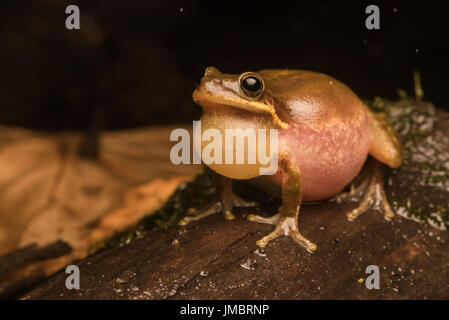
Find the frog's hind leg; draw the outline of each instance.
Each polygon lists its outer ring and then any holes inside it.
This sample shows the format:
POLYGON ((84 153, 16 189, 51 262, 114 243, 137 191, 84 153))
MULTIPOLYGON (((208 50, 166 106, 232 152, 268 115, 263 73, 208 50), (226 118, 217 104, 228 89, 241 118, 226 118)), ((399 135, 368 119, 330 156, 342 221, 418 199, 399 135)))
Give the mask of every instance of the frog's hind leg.
POLYGON ((369 159, 366 170, 366 174, 360 186, 352 190, 348 193, 337 196, 337 202, 348 200, 360 200, 359 206, 347 214, 347 218, 352 221, 365 212, 372 208, 383 211, 385 218, 389 220, 394 217, 394 213, 387 200, 384 188, 384 178, 385 164, 392 168, 397 168, 403 163, 403 147, 394 129, 391 127, 385 114, 375 114, 366 107, 367 117, 373 137, 373 142, 369 153, 373 158, 369 159))
POLYGON ((404 153, 403 146, 395 130, 389 123, 387 116, 383 113, 374 114, 366 106, 368 122, 372 133, 373 140, 369 154, 382 163, 387 165, 392 168, 397 168, 401 166, 403 162, 403 155, 404 153))
MULTIPOLYGON (((366 175, 360 186, 355 189, 357 190, 350 195, 350 199, 359 201, 358 207, 347 213, 348 220, 353 221, 362 214, 371 209, 376 209, 382 211, 385 219, 390 220, 394 217, 394 213, 389 204, 384 189, 384 168, 382 164, 373 158, 369 158, 366 170, 366 175)), ((337 202, 342 202, 341 198, 337 197, 337 202)))
POLYGON ((187 213, 187 216, 179 221, 178 225, 186 225, 192 221, 196 221, 214 214, 221 212, 224 214, 225 219, 230 220, 236 218, 232 212, 233 207, 251 207, 257 204, 254 202, 249 202, 244 200, 235 194, 232 189, 232 179, 227 178, 218 174, 214 173, 214 177, 216 188, 216 198, 204 207, 200 209, 195 209, 191 208, 187 213))
POLYGON ((357 202, 361 200, 360 198, 360 194, 365 190, 369 183, 371 179, 368 178, 366 170, 365 170, 363 171, 362 172, 362 179, 361 183, 357 186, 353 183, 350 184, 350 191, 348 192, 343 192, 337 195, 332 199, 330 200, 334 200, 338 203, 341 203, 351 201, 355 201, 357 202))

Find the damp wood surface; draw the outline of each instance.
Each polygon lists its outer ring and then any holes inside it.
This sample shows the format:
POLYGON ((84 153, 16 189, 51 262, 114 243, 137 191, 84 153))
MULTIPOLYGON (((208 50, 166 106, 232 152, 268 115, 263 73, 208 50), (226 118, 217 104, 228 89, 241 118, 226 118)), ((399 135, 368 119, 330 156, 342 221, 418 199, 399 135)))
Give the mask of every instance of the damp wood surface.
POLYGON ((339 204, 331 202, 302 206, 299 225, 303 234, 319 246, 317 252, 311 254, 288 237, 280 237, 261 250, 256 244, 257 240, 271 231, 273 226, 249 222, 245 218, 250 212, 270 216, 276 212, 279 201, 243 182, 235 184, 235 191, 244 198, 259 202, 259 207, 235 209, 236 219, 228 222, 219 214, 180 228, 174 223, 186 212, 188 207, 204 205, 213 193, 213 188, 204 175, 177 189, 163 208, 114 240, 95 254, 76 263, 80 269, 81 289, 67 290, 64 283, 68 275, 61 271, 21 298, 26 299, 449 299, 449 241, 447 208, 449 196, 448 176, 449 168, 449 115, 434 109, 432 105, 411 106, 406 103, 396 105, 396 109, 385 110, 382 101, 378 101, 377 107, 382 108, 390 115, 405 144, 406 150, 406 163, 401 169, 387 170, 386 193, 397 215, 392 221, 386 221, 378 211, 370 210, 353 222, 346 220, 346 213, 357 205, 353 202, 339 204), (365 269, 370 265, 377 265, 380 271, 380 289, 367 290, 365 283, 368 276, 365 269))
POLYGON ((303 206, 300 223, 303 234, 319 245, 317 252, 312 254, 285 236, 271 242, 265 249, 258 248, 255 241, 272 230, 270 226, 250 222, 240 217, 233 221, 226 221, 219 215, 207 218, 184 228, 173 227, 165 231, 157 231, 123 246, 101 252, 79 263, 81 286, 80 290, 67 290, 65 286, 66 274, 62 272, 52 277, 45 283, 22 298, 29 299, 348 299, 366 299, 449 298, 449 233, 399 217, 390 222, 384 220, 378 212, 370 211, 354 222, 348 222, 344 214, 352 205, 327 204, 316 206, 303 206), (375 264, 380 267, 380 290, 369 290, 365 288, 366 266, 375 264))

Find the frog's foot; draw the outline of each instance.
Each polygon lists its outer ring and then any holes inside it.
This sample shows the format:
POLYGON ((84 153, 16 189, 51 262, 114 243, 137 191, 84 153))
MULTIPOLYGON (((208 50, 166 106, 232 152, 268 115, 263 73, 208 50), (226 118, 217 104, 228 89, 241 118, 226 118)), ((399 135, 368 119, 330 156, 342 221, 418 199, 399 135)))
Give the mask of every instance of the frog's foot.
POLYGON ((353 182, 350 185, 350 191, 348 192, 343 192, 335 196, 334 200, 338 203, 348 202, 351 201, 358 202, 361 200, 361 196, 367 187, 367 186, 370 181, 369 177, 362 180, 362 181, 356 188, 353 182))
POLYGON ((388 202, 384 189, 383 169, 381 164, 375 160, 368 168, 368 174, 357 188, 352 189, 349 193, 342 194, 336 197, 337 202, 350 201, 359 201, 359 205, 347 214, 347 220, 352 221, 370 209, 374 209, 383 212, 385 220, 391 220, 395 215, 388 202))
MULTIPOLYGON (((279 221, 275 228, 271 233, 257 241, 257 245, 261 247, 265 247, 270 241, 275 239, 283 235, 289 236, 297 242, 306 248, 309 252, 313 253, 317 249, 317 245, 313 243, 307 239, 298 231, 297 227, 296 218, 294 217, 282 217, 279 221)), ((274 215, 279 217, 281 215, 277 214, 279 215, 274 215)), ((253 221, 259 221, 255 220, 249 219, 253 221)), ((264 222, 263 220, 258 222, 264 222)))
POLYGON ((251 214, 247 216, 247 219, 250 221, 256 222, 269 224, 273 225, 278 223, 280 219, 280 215, 279 213, 269 217, 265 217, 258 215, 251 214))
POLYGON ((196 221, 211 215, 221 212, 223 212, 225 219, 229 220, 233 220, 235 217, 232 211, 233 207, 252 207, 257 205, 257 203, 252 201, 246 201, 241 198, 231 191, 225 193, 221 195, 218 199, 214 200, 201 209, 190 208, 187 213, 187 216, 179 221, 178 225, 182 226, 186 225, 192 221, 196 221))

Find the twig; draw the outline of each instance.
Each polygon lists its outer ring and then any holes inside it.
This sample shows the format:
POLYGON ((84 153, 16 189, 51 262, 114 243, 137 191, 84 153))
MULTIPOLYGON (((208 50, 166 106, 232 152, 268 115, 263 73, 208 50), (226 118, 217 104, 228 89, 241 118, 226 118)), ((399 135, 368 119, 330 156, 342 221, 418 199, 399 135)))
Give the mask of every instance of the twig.
POLYGON ((30 290, 37 285, 46 279, 46 275, 42 273, 38 275, 32 276, 6 285, 0 286, 0 300, 11 299, 18 296, 23 293, 30 290))
POLYGON ((421 80, 419 71, 414 70, 416 71, 413 72, 414 84, 415 95, 417 103, 417 104, 421 104, 422 102, 422 97, 424 94, 424 93, 421 86, 421 80))
POLYGON ((61 240, 58 240, 42 248, 38 248, 36 244, 32 244, 30 245, 0 257, 0 276, 6 273, 12 269, 37 261, 44 260, 61 256, 71 252, 72 248, 69 244, 61 240))

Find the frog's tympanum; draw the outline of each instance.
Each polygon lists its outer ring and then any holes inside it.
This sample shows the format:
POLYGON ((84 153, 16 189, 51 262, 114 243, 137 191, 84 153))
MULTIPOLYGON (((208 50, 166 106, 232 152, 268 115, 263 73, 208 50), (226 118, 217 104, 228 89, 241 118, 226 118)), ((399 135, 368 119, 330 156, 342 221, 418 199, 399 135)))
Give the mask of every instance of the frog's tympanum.
MULTIPOLYGON (((372 113, 346 85, 326 75, 309 71, 291 70, 264 70, 257 72, 248 72, 238 75, 222 73, 214 67, 208 67, 193 95, 193 100, 203 108, 202 129, 215 128, 222 131, 231 128, 278 128, 278 169, 276 174, 257 177, 263 186, 279 186, 282 202, 278 213, 269 218, 250 214, 248 220, 276 225, 273 231, 256 242, 260 247, 266 246, 268 242, 282 235, 288 235, 312 253, 318 247, 300 233, 298 219, 301 203, 327 199, 334 197, 339 201, 348 199, 356 193, 362 194, 361 200, 356 208, 347 213, 347 218, 352 221, 375 205, 381 210, 387 220, 393 218, 394 214, 387 201, 383 186, 385 165, 395 169, 403 163, 403 148, 394 130, 389 124, 385 115, 372 113), (365 176, 359 186, 347 193, 339 193, 359 174, 369 154, 371 156, 366 166, 365 176)), ((255 204, 243 200, 232 192, 232 179, 244 179, 255 178, 254 170, 241 164, 218 166, 210 165, 216 176, 216 199, 204 208, 191 213, 180 221, 180 226, 221 211, 226 219, 233 219, 232 207, 249 207, 255 204)))

